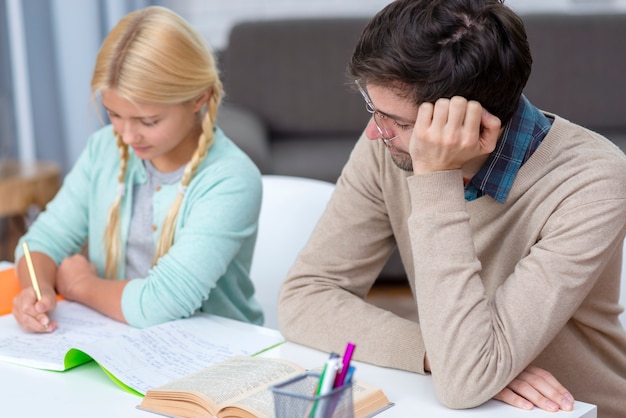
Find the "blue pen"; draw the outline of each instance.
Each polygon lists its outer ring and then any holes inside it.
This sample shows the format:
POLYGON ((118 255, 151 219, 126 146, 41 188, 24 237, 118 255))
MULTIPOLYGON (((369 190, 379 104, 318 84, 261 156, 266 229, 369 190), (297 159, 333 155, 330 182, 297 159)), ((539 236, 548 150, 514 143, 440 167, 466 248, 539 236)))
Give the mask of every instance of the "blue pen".
POLYGON ((347 373, 346 374, 344 382, 346 384, 351 383, 354 374, 355 368, 354 366, 350 366, 347 373))

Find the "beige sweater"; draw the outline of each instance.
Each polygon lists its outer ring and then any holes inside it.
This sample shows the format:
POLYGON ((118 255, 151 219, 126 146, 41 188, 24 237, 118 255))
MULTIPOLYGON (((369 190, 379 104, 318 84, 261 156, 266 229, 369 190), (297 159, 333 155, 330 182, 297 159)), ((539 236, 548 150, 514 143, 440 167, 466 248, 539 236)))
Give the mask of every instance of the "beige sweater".
POLYGON ((533 156, 523 165, 504 205, 488 197, 465 202, 460 170, 414 176, 395 167, 381 141, 360 138, 342 174, 328 208, 283 285, 278 309, 281 329, 286 339, 327 351, 341 351, 348 340, 356 344, 355 358, 365 362, 423 373, 424 352, 428 353, 436 392, 442 403, 454 409, 478 406, 493 397, 530 363, 551 371, 579 400, 599 405, 599 418, 626 417, 626 334, 618 319, 622 245, 626 231, 626 156, 608 140, 556 116, 554 125, 533 156), (365 297, 397 242, 418 305, 419 323, 412 322, 363 302, 365 297))

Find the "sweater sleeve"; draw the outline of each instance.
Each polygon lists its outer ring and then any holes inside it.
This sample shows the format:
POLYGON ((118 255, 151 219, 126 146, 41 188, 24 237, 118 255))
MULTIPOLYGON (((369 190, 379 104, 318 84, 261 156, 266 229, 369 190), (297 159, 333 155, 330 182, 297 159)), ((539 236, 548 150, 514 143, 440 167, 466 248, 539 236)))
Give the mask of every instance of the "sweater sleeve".
MULTIPOLYGON (((585 170, 583 181, 566 193, 561 192, 556 207, 544 215, 542 205, 537 206, 534 212, 526 211, 525 215, 542 219, 538 241, 530 244, 530 252, 520 259, 510 252, 512 236, 490 236, 501 243, 497 254, 492 254, 481 263, 475 252, 476 241, 464 199, 460 170, 415 176, 409 179, 413 210, 409 223, 413 250, 428 262, 415 262, 416 294, 421 327, 438 397, 446 405, 453 408, 465 408, 477 406, 492 398, 541 353, 563 328, 595 284, 623 238, 626 216, 625 183, 617 173, 603 168, 599 170, 585 170), (507 277, 489 277, 494 265, 507 263, 515 266, 507 277), (502 283, 491 297, 485 289, 485 282, 492 284, 495 280, 502 283)), ((520 221, 519 217, 508 215, 511 228, 520 221)), ((558 185, 554 185, 552 196, 559 195, 558 185)), ((504 220, 491 218, 491 225, 504 220)), ((526 224, 526 229, 538 226, 526 224)))
POLYGON ((363 136, 358 142, 340 178, 327 208, 306 246, 297 259, 281 289, 278 310, 281 333, 289 340, 326 351, 342 351, 348 340, 356 344, 355 359, 383 366, 415 371, 423 373, 424 349, 418 324, 367 303, 364 299, 395 246, 392 232, 376 172, 378 164, 371 142, 363 136))

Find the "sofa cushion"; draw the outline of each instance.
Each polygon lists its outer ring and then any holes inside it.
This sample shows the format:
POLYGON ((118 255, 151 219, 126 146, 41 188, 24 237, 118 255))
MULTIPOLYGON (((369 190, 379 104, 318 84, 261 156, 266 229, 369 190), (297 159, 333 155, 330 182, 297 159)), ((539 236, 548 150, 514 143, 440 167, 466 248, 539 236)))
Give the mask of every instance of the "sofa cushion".
POLYGON ((280 140, 274 140, 271 145, 271 153, 273 157, 273 173, 278 174, 314 178, 335 183, 356 142, 356 136, 335 136, 330 135, 322 137, 303 136, 296 140, 288 137, 280 140))
POLYGON ((226 135, 238 145, 255 163, 262 173, 271 173, 273 170, 269 139, 265 124, 257 115, 236 105, 225 103, 220 107, 217 116, 217 125, 224 131, 226 135))
POLYGON ((621 132, 626 134, 626 115, 624 102, 626 91, 626 49, 624 45, 626 38, 626 14, 533 14, 522 16, 525 23, 533 60, 533 69, 525 91, 526 95, 536 106, 566 118, 573 122, 604 134, 621 132))
POLYGON ((289 136, 295 140, 313 136, 336 135, 353 136, 354 143, 368 119, 362 100, 346 76, 347 64, 357 40, 368 19, 364 18, 312 18, 240 22, 232 28, 227 49, 221 54, 221 65, 226 94, 225 101, 239 105, 257 114, 266 124, 271 136, 289 136))

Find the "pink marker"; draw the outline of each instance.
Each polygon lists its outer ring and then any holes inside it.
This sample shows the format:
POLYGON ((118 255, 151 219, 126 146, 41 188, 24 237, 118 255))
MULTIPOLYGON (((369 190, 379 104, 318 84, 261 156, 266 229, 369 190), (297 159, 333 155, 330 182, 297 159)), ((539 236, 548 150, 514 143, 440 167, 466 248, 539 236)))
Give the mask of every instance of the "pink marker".
POLYGON ((342 363, 342 367, 340 373, 338 374, 334 384, 334 388, 342 387, 345 382, 346 375, 350 367, 351 360, 355 347, 354 343, 348 342, 343 357, 342 363))

